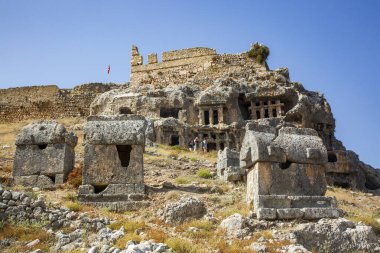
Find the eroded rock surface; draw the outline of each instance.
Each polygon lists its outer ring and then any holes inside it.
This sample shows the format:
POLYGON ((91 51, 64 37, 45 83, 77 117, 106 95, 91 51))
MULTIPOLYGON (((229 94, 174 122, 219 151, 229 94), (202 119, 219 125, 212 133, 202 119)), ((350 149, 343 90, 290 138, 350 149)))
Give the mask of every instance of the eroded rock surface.
POLYGON ((207 212, 206 206, 204 202, 195 197, 182 197, 178 202, 172 203, 166 206, 158 212, 158 214, 162 220, 169 224, 180 224, 188 220, 199 218, 202 218, 207 212))

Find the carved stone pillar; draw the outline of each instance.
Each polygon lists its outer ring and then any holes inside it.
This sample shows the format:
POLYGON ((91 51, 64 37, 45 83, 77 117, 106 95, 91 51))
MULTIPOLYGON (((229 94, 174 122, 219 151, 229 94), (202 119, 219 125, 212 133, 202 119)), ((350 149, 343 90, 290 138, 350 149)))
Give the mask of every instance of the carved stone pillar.
POLYGON ((219 123, 224 123, 223 107, 219 107, 218 110, 218 117, 219 123))
POLYGON ((200 125, 204 125, 205 124, 204 119, 204 111, 205 110, 201 109, 199 111, 199 117, 198 115, 199 119, 199 123, 200 125))
POLYGON ((209 109, 209 119, 210 125, 213 125, 213 109, 209 109))

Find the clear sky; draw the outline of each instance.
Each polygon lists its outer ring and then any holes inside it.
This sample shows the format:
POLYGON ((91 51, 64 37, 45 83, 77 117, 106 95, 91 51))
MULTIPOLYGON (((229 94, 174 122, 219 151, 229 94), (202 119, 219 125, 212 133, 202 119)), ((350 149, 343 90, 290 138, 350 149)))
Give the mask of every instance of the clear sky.
POLYGON ((323 92, 330 103, 337 122, 336 136, 341 139, 347 148, 356 151, 364 162, 380 168, 380 89, 379 85, 380 59, 380 1, 321 0, 317 1, 294 0, 262 1, 206 1, 145 1, 67 0, 63 1, 39 0, 0 0, 0 88, 33 85, 56 84, 60 87, 69 88, 82 83, 106 81, 106 67, 111 64, 111 81, 122 83, 129 80, 131 44, 136 44, 145 58, 148 53, 200 46, 215 48, 220 53, 237 53, 248 50, 250 43, 258 41, 269 46, 271 52, 268 62, 271 69, 288 66, 292 80, 301 82, 307 89, 323 92))

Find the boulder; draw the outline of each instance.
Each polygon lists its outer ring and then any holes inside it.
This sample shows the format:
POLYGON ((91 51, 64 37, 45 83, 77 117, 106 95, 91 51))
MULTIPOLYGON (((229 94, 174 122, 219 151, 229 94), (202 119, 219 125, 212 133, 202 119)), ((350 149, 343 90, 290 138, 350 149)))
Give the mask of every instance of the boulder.
POLYGON ((316 249, 327 252, 351 252, 355 251, 374 252, 380 252, 380 242, 378 238, 371 227, 363 225, 359 225, 343 218, 338 219, 322 219, 316 223, 307 223, 298 225, 293 232, 297 242, 309 250, 316 249))
POLYGON ((199 218, 202 218, 207 212, 206 206, 204 202, 195 197, 182 197, 178 202, 172 203, 166 206, 161 210, 157 213, 160 217, 165 223, 175 225, 180 224, 188 220, 199 218))

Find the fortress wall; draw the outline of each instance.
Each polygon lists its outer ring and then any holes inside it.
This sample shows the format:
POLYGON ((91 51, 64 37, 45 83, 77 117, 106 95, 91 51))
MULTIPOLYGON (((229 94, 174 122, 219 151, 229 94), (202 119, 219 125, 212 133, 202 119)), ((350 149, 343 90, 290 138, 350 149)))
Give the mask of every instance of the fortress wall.
POLYGON ((184 49, 180 50, 176 50, 165 52, 163 52, 162 57, 162 61, 164 62, 182 59, 189 58, 194 58, 202 56, 209 56, 216 55, 216 50, 208 48, 200 47, 195 47, 197 48, 184 49))
POLYGON ((162 79, 162 82, 169 82, 174 81, 178 83, 184 82, 195 73, 202 71, 210 66, 213 60, 217 55, 214 49, 200 47, 180 50, 169 51, 162 54, 162 62, 157 62, 155 54, 150 54, 148 57, 148 64, 144 64, 136 59, 142 59, 142 56, 138 52, 138 48, 134 46, 132 48, 131 77, 130 81, 135 84, 140 83, 151 83, 153 79, 156 80, 162 79))
POLYGON ((130 80, 133 85, 148 84, 154 84, 156 88, 165 87, 172 84, 180 84, 186 82, 194 77, 204 79, 205 86, 209 85, 214 76, 217 78, 222 76, 228 72, 240 71, 235 68, 245 68, 249 66, 253 68, 265 68, 265 66, 255 64, 254 60, 249 58, 245 53, 237 54, 217 54, 214 49, 199 47, 187 49, 164 52, 162 55, 162 62, 157 62, 157 58, 155 53, 148 55, 148 64, 142 64, 142 57, 139 53, 137 47, 133 45, 132 50, 131 73, 130 80))
POLYGON ((77 86, 73 89, 59 89, 56 85, 23 87, 4 89, 0 89, 0 122, 11 122, 29 119, 50 119, 66 117, 87 117, 90 113, 90 104, 97 95, 109 90, 117 87, 117 85, 91 84, 77 86))

